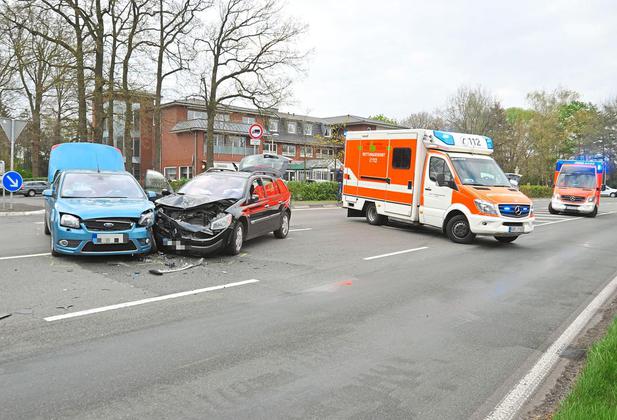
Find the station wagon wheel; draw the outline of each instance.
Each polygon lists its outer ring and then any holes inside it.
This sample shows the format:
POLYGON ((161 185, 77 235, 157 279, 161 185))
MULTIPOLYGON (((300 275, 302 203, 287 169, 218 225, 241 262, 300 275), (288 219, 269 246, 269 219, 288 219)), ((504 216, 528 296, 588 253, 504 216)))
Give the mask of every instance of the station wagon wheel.
POLYGON ((468 244, 474 241, 476 235, 471 231, 469 223, 467 219, 464 215, 460 214, 451 218, 448 222, 446 226, 446 232, 448 236, 452 241, 456 243, 468 244))
POLYGON ((289 213, 288 211, 284 211, 281 216, 281 227, 273 232, 276 238, 282 239, 286 237, 288 235, 289 231, 289 213))
POLYGON ((34 197, 36 193, 35 192, 34 190, 29 190, 27 195, 30 197, 34 197))
POLYGON ((229 255, 238 255, 240 252, 243 244, 244 238, 244 226, 242 222, 238 221, 233 228, 232 232, 229 238, 229 241, 224 251, 229 255))

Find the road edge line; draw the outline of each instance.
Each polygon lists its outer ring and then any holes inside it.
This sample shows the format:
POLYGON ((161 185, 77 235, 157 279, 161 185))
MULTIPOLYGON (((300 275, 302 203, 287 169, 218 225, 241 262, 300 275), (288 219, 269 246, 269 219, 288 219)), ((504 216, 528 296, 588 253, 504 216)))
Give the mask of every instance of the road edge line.
POLYGON ((59 315, 51 316, 43 318, 45 321, 50 322, 77 317, 119 309, 141 305, 154 302, 172 299, 192 295, 234 287, 249 284, 257 283, 260 280, 254 279, 230 283, 182 292, 180 292, 164 295, 133 301, 126 302, 118 304, 111 305, 59 315))
POLYGON ((597 312, 617 290, 617 276, 615 276, 580 313, 576 318, 542 355, 530 370, 517 383, 484 420, 512 420, 515 416, 554 367, 560 359, 560 354, 579 334, 597 312))

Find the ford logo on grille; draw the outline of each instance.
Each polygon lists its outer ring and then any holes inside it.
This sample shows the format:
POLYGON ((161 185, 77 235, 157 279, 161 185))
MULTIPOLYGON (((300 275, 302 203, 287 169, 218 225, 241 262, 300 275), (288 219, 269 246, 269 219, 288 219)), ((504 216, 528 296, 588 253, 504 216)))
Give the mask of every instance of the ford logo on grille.
POLYGON ((114 223, 106 222, 103 225, 104 227, 110 229, 108 228, 112 228, 114 227, 114 223))
POLYGON ((515 215, 516 215, 520 216, 521 214, 521 210, 520 206, 516 206, 514 210, 515 215))

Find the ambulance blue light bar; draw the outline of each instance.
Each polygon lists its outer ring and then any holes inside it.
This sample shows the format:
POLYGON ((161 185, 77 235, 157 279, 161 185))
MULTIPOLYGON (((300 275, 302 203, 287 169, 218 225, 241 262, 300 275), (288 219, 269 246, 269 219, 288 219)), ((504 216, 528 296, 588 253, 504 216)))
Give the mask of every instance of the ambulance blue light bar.
POLYGON ((485 137, 487 145, 488 150, 489 149, 493 149, 494 148, 493 143, 493 142, 492 138, 488 137, 485 137))
POLYGON ((564 164, 573 165, 578 165, 595 166, 598 172, 602 172, 603 170, 603 162, 595 161, 573 160, 558 160, 556 163, 556 172, 559 172, 564 164))
POLYGON ((446 132, 435 130, 433 132, 435 136, 436 137, 440 140, 447 145, 454 146, 455 144, 455 140, 452 134, 446 132))

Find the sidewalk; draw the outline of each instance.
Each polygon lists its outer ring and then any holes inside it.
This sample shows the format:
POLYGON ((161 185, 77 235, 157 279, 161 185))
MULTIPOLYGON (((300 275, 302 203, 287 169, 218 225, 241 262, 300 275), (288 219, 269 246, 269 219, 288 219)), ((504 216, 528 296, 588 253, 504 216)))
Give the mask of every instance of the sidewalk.
POLYGON ((38 197, 34 198, 25 198, 22 196, 13 195, 13 201, 12 210, 10 207, 10 200, 8 195, 3 199, 0 192, 0 216, 20 216, 36 214, 43 214, 44 210, 44 200, 38 197))
POLYGON ((320 208, 332 208, 341 207, 341 203, 336 201, 292 201, 292 209, 320 208))

